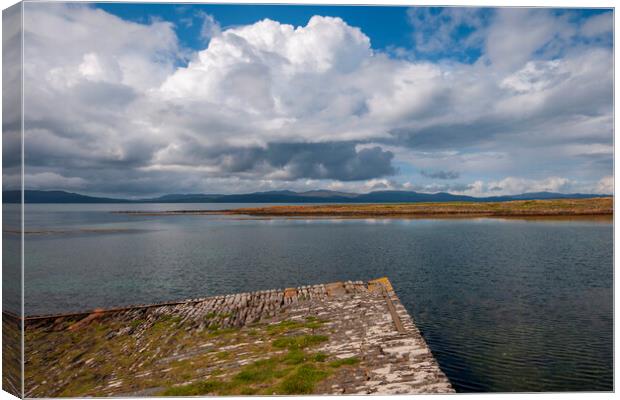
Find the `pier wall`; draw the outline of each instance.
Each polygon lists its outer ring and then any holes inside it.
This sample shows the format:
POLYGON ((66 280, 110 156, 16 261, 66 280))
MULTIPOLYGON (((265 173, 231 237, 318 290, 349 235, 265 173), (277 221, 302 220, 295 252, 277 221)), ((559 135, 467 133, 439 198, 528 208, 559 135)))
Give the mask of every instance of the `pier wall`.
POLYGON ((386 278, 365 282, 351 281, 194 299, 181 302, 137 306, 60 315, 25 318, 26 344, 26 397, 80 396, 130 396, 192 393, 196 394, 396 394, 453 392, 452 388, 417 328, 386 278), (238 380, 265 363, 275 370, 274 377, 257 382, 238 380), (286 385, 302 367, 314 369, 316 381, 300 387, 286 385), (202 392, 193 393, 195 387, 201 388, 202 392))

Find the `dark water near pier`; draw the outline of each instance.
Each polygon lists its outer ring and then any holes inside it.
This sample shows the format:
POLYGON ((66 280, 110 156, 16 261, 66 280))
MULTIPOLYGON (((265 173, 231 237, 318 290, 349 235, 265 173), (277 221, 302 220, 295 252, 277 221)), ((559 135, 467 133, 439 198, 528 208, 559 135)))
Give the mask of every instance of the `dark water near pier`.
MULTIPOLYGON (((147 210, 213 208, 226 208, 232 205, 26 205, 26 230, 38 231, 25 237, 25 311, 30 315, 178 299, 343 280, 365 280, 388 275, 402 301, 416 321, 442 368, 458 391, 608 391, 613 389, 613 228, 610 222, 580 220, 570 221, 531 221, 494 219, 392 220, 262 220, 217 216, 134 216, 108 213, 112 210, 141 209, 147 210)), ((17 237, 5 233, 5 240, 16 241, 17 237)))

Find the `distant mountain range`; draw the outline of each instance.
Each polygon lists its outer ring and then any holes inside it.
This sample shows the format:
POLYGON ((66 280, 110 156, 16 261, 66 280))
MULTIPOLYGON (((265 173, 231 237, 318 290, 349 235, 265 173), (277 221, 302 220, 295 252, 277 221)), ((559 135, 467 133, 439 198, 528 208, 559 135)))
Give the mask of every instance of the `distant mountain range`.
MULTIPOLYGON (((285 190, 226 195, 222 194, 170 194, 159 197, 132 200, 97 197, 88 196, 64 191, 53 191, 25 190, 25 203, 392 203, 415 202, 446 202, 453 201, 480 202, 526 200, 608 197, 612 195, 584 194, 579 193, 569 194, 547 192, 525 193, 517 195, 485 197, 477 197, 458 195, 443 192, 430 194, 411 191, 377 191, 361 194, 322 190, 299 192, 285 190)), ((3 203, 19 203, 21 199, 21 191, 3 191, 3 203)))

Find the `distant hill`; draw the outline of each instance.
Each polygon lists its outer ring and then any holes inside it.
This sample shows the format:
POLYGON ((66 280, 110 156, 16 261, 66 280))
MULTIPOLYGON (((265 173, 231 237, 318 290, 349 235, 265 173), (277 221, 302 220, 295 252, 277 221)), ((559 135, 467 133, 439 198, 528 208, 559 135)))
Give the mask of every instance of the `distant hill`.
POLYGON ((191 203, 210 202, 216 199, 221 195, 192 194, 168 194, 160 197, 140 200, 143 202, 166 203, 191 203))
POLYGON ((359 195, 355 198, 355 202, 379 203, 384 202, 437 202, 460 201, 481 201, 481 199, 470 196, 458 195, 454 195, 442 192, 432 194, 409 191, 377 191, 359 195))
MULTIPOLYGON (((24 194, 26 203, 130 203, 130 200, 94 197, 62 191, 52 191, 26 190, 24 194)), ((14 191, 3 191, 2 199, 3 203, 21 203, 21 191, 14 191)))
MULTIPOLYGON (((272 191, 230 195, 220 194, 170 194, 154 198, 148 198, 135 200, 95 197, 62 191, 25 190, 25 203, 398 203, 421 202, 446 202, 453 201, 478 202, 553 199, 572 199, 603 197, 607 197, 611 195, 583 194, 578 193, 570 194, 547 192, 525 193, 517 195, 485 197, 474 197, 440 192, 431 194, 411 191, 377 191, 361 194, 321 190, 303 192, 283 191, 272 191)), ((3 191, 3 203, 19 203, 21 199, 21 191, 3 191)))

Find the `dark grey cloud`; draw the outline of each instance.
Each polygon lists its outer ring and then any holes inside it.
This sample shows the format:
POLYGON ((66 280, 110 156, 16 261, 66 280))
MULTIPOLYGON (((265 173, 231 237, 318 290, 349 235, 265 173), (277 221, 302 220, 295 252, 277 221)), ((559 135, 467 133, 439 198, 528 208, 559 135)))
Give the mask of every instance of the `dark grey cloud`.
POLYGON ((385 151, 379 146, 357 150, 354 142, 330 142, 328 143, 270 143, 264 148, 257 147, 251 148, 235 148, 220 152, 217 158, 223 171, 233 173, 255 171, 267 165, 271 169, 286 171, 282 179, 331 179, 345 181, 352 181, 369 179, 387 176, 395 174, 397 170, 392 166, 393 152, 385 151))
POLYGON ((447 180, 457 179, 460 177, 460 173, 456 171, 442 171, 444 170, 432 171, 422 170, 421 169, 420 174, 428 178, 447 180))
POLYGON ((377 146, 356 149, 358 144, 353 142, 303 143, 270 143, 263 147, 227 147, 201 146, 198 142, 187 139, 167 161, 165 165, 177 165, 179 169, 149 169, 153 162, 154 149, 149 144, 125 143, 123 157, 116 159, 107 156, 81 152, 77 149, 71 151, 71 157, 63 161, 68 151, 49 141, 54 136, 41 136, 27 150, 27 180, 32 188, 40 186, 39 180, 50 177, 49 173, 56 174, 49 181, 50 187, 56 189, 79 189, 92 194, 115 194, 123 196, 145 196, 152 194, 204 191, 205 185, 213 187, 206 191, 238 192, 268 189, 275 187, 293 188, 301 180, 334 180, 346 182, 353 182, 395 175, 398 171, 392 164, 394 154, 377 146), (187 173, 185 169, 203 165, 207 170, 187 173), (235 188, 229 183, 239 179, 247 189, 235 188), (269 182, 281 182, 280 186, 269 186, 269 182), (61 179, 65 176, 72 176, 71 180, 61 179))
POLYGON ((47 124, 43 121, 39 121, 35 124, 27 120, 26 127, 39 126, 39 129, 26 131, 25 140, 27 144, 24 149, 24 158, 27 166, 36 167, 57 167, 70 172, 69 177, 87 171, 92 174, 100 174, 103 169, 118 169, 119 173, 126 172, 128 168, 137 168, 146 166, 151 160, 155 151, 159 148, 159 144, 134 138, 120 138, 111 143, 103 138, 97 138, 85 133, 79 141, 65 138, 57 132, 69 132, 59 125, 47 124), (114 151, 121 148, 121 151, 114 151))
POLYGON ((21 90, 23 66, 19 61, 22 51, 21 31, 22 25, 22 17, 21 6, 16 5, 3 11, 2 42, 3 61, 2 66, 2 80, 3 84, 2 97, 2 137, 3 175, 9 174, 9 168, 16 169, 21 165, 21 144, 22 94, 21 90))

